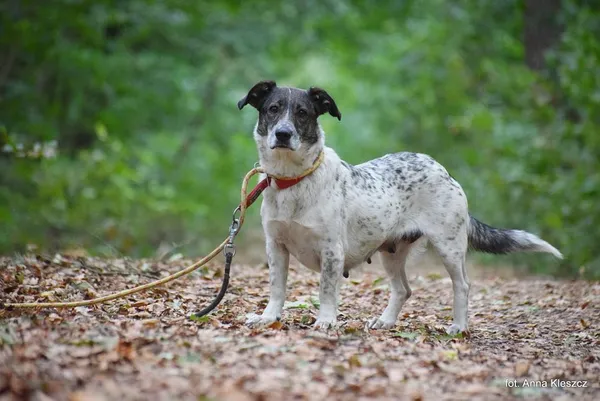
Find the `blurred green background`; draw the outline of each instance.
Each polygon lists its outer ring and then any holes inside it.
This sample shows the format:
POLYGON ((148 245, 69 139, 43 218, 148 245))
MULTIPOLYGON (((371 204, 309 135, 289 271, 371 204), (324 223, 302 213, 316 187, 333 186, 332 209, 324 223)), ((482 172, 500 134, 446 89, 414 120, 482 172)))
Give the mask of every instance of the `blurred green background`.
MULTIPOLYGON (((483 262, 512 263, 538 273, 600 277, 600 7, 598 1, 553 0, 287 1, 218 1, 151 0, 109 1, 63 0, 48 1, 6 0, 0 4, 0 253, 83 249, 98 255, 158 256, 177 251, 193 257, 213 248, 226 233, 232 209, 238 202, 240 180, 257 159, 251 132, 257 116, 253 109, 237 110, 236 103, 257 80, 268 79, 296 87, 322 86, 334 97, 343 115, 342 121, 321 117, 328 143, 346 160, 355 164, 387 153, 408 150, 432 154, 465 187, 473 215, 495 226, 522 228, 540 235, 566 253, 565 262, 556 262, 546 256, 484 257, 483 262)), ((248 238, 258 238, 258 206, 244 230, 248 238)))

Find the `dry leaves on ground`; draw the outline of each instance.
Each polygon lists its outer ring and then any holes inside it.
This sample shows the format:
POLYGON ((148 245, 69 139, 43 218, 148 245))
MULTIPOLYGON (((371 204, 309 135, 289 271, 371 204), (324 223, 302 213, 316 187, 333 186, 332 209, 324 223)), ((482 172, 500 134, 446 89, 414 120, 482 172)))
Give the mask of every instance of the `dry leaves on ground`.
MULTIPOLYGON (((353 271, 341 288, 340 329, 325 333, 311 330, 318 308, 318 275, 302 267, 292 266, 284 320, 261 330, 244 327, 245 315, 263 309, 268 298, 268 274, 263 266, 234 265, 230 290, 217 310, 205 318, 191 320, 188 315, 211 301, 220 284, 221 265, 216 263, 164 287, 106 304, 72 310, 0 311, 0 400, 58 400, 81 401, 123 400, 282 400, 286 399, 495 400, 526 399, 567 400, 600 399, 600 339, 599 284, 579 281, 485 278, 473 281, 470 300, 471 338, 451 338, 443 333, 451 318, 451 283, 444 275, 412 276, 413 297, 408 301, 396 328, 388 331, 364 330, 364 322, 383 311, 389 294, 380 270, 353 271), (588 381, 586 388, 570 388, 563 382, 552 387, 551 379, 588 381), (523 387, 524 380, 539 380, 538 386, 523 387)), ((185 267, 189 261, 179 260, 170 263, 57 256, 51 259, 36 257, 0 260, 0 295, 12 302, 77 299, 120 290, 185 267)))

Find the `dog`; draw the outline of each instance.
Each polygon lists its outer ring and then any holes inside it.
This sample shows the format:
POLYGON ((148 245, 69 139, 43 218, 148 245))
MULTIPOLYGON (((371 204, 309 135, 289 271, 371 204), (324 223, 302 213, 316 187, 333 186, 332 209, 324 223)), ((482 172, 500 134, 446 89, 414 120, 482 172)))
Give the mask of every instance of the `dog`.
POLYGON ((237 103, 240 110, 249 104, 260 112, 253 133, 258 150, 260 164, 269 177, 291 177, 287 180, 271 180, 263 193, 261 216, 265 237, 270 280, 270 299, 262 314, 250 314, 246 322, 248 326, 267 325, 280 319, 284 304, 290 254, 306 267, 320 273, 319 299, 320 307, 314 327, 321 330, 336 327, 339 288, 343 276, 378 252, 390 281, 391 295, 387 306, 380 317, 375 317, 366 323, 369 329, 388 329, 394 327, 402 306, 412 294, 405 272, 405 263, 410 250, 422 248, 429 242, 440 256, 453 284, 453 322, 447 330, 452 335, 468 331, 468 297, 470 284, 464 264, 468 247, 488 253, 503 254, 520 251, 543 252, 562 258, 562 254, 549 243, 526 231, 494 228, 477 220, 469 214, 466 195, 457 181, 433 158, 425 154, 405 152, 391 154, 354 166, 340 159, 334 150, 325 146, 325 135, 318 121, 319 116, 327 113, 341 121, 341 114, 334 100, 325 90, 315 87, 305 90, 289 87, 278 87, 274 81, 260 81, 237 103), (312 173, 301 179, 292 180, 316 165, 317 160, 323 160, 312 173))

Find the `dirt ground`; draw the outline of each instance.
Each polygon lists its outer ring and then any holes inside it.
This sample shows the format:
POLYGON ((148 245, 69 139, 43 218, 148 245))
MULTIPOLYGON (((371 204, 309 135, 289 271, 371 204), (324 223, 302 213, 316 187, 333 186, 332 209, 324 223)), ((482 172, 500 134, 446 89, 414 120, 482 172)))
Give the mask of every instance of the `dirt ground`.
MULTIPOLYGON (((284 320, 268 328, 251 329, 244 326, 246 314, 262 310, 268 300, 268 272, 263 265, 233 265, 231 288, 220 306, 207 318, 193 321, 187 316, 209 303, 220 285, 221 257, 217 262, 167 286, 99 306, 78 308, 74 310, 0 311, 0 400, 58 400, 81 401, 120 400, 347 400, 364 399, 417 400, 511 400, 515 399, 578 400, 600 399, 600 283, 517 276, 481 269, 471 269, 470 336, 451 338, 443 333, 451 318, 452 285, 441 267, 435 266, 420 270, 414 265, 408 271, 413 292, 395 329, 386 331, 364 330, 365 321, 383 311, 389 292, 382 270, 372 265, 350 273, 341 290, 340 320, 343 324, 337 331, 319 332, 310 328, 318 309, 318 275, 298 265, 291 266, 284 320)), ((124 289, 185 267, 190 261, 179 259, 164 262, 118 259, 113 260, 63 256, 44 257, 0 258, 0 296, 9 301, 72 300, 124 289)))

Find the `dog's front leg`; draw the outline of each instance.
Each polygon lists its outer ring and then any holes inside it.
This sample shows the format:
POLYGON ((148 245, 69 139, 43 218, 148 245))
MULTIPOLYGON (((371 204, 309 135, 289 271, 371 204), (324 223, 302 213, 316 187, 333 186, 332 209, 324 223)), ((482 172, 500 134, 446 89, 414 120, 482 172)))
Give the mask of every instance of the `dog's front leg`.
POLYGON ((320 290, 319 294, 320 300, 320 307, 317 320, 316 321, 314 327, 318 329, 327 329, 334 326, 337 318, 338 298, 339 287, 343 271, 344 257, 342 246, 334 248, 327 248, 321 252, 321 271, 320 290))
POLYGON ((281 314, 285 299, 286 287, 289 264, 289 251, 281 244, 279 244, 272 240, 267 239, 266 247, 269 267, 270 285, 270 299, 262 315, 253 314, 247 317, 246 325, 253 326, 267 325, 281 319, 281 314))

